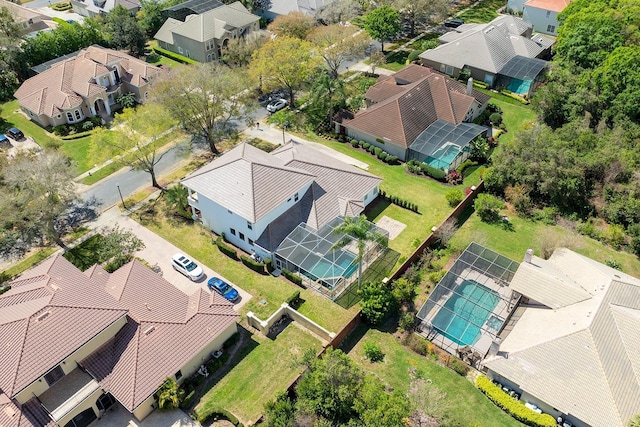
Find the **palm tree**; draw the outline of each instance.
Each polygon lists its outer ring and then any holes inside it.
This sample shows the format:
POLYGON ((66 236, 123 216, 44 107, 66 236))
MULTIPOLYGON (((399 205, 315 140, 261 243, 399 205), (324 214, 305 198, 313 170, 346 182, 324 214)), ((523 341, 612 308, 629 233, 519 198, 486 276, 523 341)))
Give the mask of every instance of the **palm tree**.
POLYGON ((189 210, 188 195, 188 189, 181 184, 178 184, 165 191, 166 202, 169 207, 175 209, 178 214, 186 218, 190 218, 191 214, 189 210))
POLYGON ((169 410, 178 408, 181 402, 184 392, 178 385, 174 379, 170 378, 166 378, 158 391, 158 403, 159 409, 164 410, 169 410))
POLYGON ((346 96, 344 80, 339 78, 333 78, 328 72, 324 72, 318 76, 314 83, 314 101, 326 108, 328 103, 328 125, 331 129, 334 113, 336 103, 343 103, 346 96))
POLYGON ((342 223, 332 231, 336 234, 344 235, 330 248, 333 250, 343 248, 353 240, 357 242, 358 254, 356 260, 358 263, 358 287, 360 289, 362 272, 362 261, 367 243, 372 242, 379 244, 386 247, 388 243, 388 238, 383 234, 374 228, 374 224, 368 221, 364 215, 357 217, 345 217, 342 223))

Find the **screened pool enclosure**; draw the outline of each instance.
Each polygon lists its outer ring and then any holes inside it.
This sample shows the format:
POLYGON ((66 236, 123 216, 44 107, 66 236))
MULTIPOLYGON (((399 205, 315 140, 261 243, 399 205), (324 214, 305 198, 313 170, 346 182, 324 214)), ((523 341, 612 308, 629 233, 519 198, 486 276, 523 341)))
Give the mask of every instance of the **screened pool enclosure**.
POLYGON ((520 264, 475 243, 471 243, 437 285, 417 315, 424 335, 437 345, 453 354, 460 348, 469 348, 483 357, 504 326, 509 316, 517 304, 520 295, 509 288, 509 284, 520 264))
MULTIPOLYGON (((275 251, 275 263, 278 268, 285 268, 300 275, 305 285, 315 289, 324 295, 334 300, 352 283, 357 280, 358 263, 357 259, 358 253, 357 243, 347 235, 334 233, 334 229, 343 222, 343 217, 338 217, 316 230, 304 223, 299 224, 283 241, 275 251), (349 242, 341 248, 335 248, 336 243, 344 239, 349 242)), ((363 270, 377 258, 383 248, 378 243, 368 242, 363 255, 363 270)), ((372 228, 388 238, 388 232, 372 224, 372 228)))

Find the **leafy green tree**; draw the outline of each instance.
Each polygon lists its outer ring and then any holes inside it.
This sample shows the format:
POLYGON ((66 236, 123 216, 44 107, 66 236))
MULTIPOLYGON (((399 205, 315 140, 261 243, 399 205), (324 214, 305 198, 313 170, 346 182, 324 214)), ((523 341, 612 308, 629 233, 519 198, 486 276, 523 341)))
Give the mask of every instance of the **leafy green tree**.
POLYGON ((334 24, 332 25, 324 25, 318 26, 308 35, 308 39, 318 48, 318 52, 324 61, 324 65, 333 79, 338 77, 339 68, 343 65, 346 60, 364 52, 371 42, 370 37, 364 32, 358 31, 352 26, 334 24))
POLYGON ((229 41, 222 51, 221 60, 227 65, 231 67, 247 67, 251 61, 253 54, 258 50, 266 43, 267 39, 262 33, 252 32, 247 35, 247 36, 230 40, 229 41))
POLYGON ((599 100, 603 108, 609 110, 607 114, 612 117, 619 116, 625 116, 636 122, 640 121, 640 46, 622 46, 615 49, 591 75, 593 82, 593 86, 599 89, 599 100))
POLYGON ((245 89, 249 86, 247 76, 243 70, 230 68, 214 62, 193 66, 173 67, 169 73, 165 73, 154 82, 154 86, 151 92, 151 98, 165 107, 172 116, 176 118, 185 129, 197 138, 205 141, 213 153, 218 154, 217 144, 233 133, 232 118, 239 120, 248 119, 255 106, 252 100, 252 94, 245 89))
POLYGON ((383 5, 366 14, 362 19, 363 27, 372 38, 380 41, 381 45, 381 49, 384 53, 384 41, 394 36, 400 32, 401 28, 399 11, 387 5, 383 5))
POLYGON ((343 248, 354 240, 358 249, 358 255, 355 260, 358 264, 358 286, 360 289, 362 274, 362 263, 365 252, 369 243, 381 245, 386 247, 388 243, 388 238, 375 228, 374 224, 368 221, 364 215, 357 217, 345 217, 342 223, 333 230, 334 234, 343 235, 332 247, 333 250, 343 248))
POLYGON ((326 121, 328 129, 332 129, 332 121, 334 116, 335 106, 345 105, 346 99, 346 88, 345 81, 338 77, 333 79, 328 73, 324 72, 317 75, 313 83, 311 102, 307 109, 307 114, 311 113, 315 110, 319 111, 321 117, 320 121, 326 121))
POLYGON ((278 394, 274 400, 270 401, 265 404, 265 409, 266 427, 295 427, 295 404, 289 398, 285 392, 283 392, 278 394))
POLYGON ((250 73, 255 79, 260 81, 261 88, 267 91, 285 87, 290 93, 289 102, 291 107, 295 107, 295 94, 304 84, 308 82, 317 71, 322 61, 314 52, 310 42, 292 37, 282 36, 269 41, 254 54, 253 60, 250 65, 250 73))
POLYGON ((152 38, 163 24, 165 20, 162 16, 162 10, 180 3, 180 0, 140 0, 140 9, 135 16, 139 23, 140 27, 144 32, 148 38, 152 38))
POLYGON ((17 59, 20 49, 19 47, 21 42, 20 35, 20 28, 14 19, 7 7, 3 6, 0 9, 0 46, 3 46, 0 50, 0 101, 10 100, 19 84, 18 77, 16 71, 18 67, 17 59))
POLYGON ((173 186, 165 191, 165 199, 167 204, 170 208, 175 209, 178 214, 179 215, 186 218, 191 218, 188 200, 188 189, 180 183, 173 186))
POLYGON ((503 202, 494 196, 489 194, 479 194, 474 203, 474 208, 476 212, 482 221, 487 222, 494 222, 498 220, 499 216, 500 210, 506 208, 503 202))
POLYGON ((401 393, 398 389, 391 393, 387 393, 381 381, 371 375, 365 378, 360 396, 356 402, 355 407, 359 414, 363 425, 369 427, 396 427, 406 425, 405 420, 410 414, 410 404, 405 393, 401 393))
POLYGON ((392 293, 395 300, 400 304, 411 304, 416 296, 416 284, 410 281, 405 278, 400 278, 392 281, 392 293))
POLYGON ((365 282, 357 292, 362 298, 360 303, 363 317, 370 324, 376 326, 382 324, 388 315, 396 306, 396 301, 393 295, 391 287, 381 282, 365 282))
POLYGON ((118 49, 126 49, 134 56, 143 56, 146 42, 146 37, 138 22, 134 16, 125 8, 119 4, 107 13, 105 20, 107 26, 111 44, 118 49))
POLYGON ((134 253, 145 248, 145 244, 131 231, 122 229, 117 225, 110 230, 104 233, 98 249, 98 257, 102 263, 109 263, 112 272, 116 270, 131 260, 134 253))
POLYGON ((309 370, 303 375, 297 388, 298 400, 297 405, 299 409, 319 416, 328 420, 334 425, 346 423, 357 415, 354 406, 363 384, 364 375, 358 366, 345 354, 340 350, 336 350, 329 348, 322 358, 314 360, 309 370))
POLYGON ((296 38, 304 40, 312 29, 316 26, 316 21, 310 16, 302 12, 291 12, 285 15, 278 15, 268 27, 268 29, 279 37, 283 36, 296 38))
POLYGON ((479 161, 484 162, 488 159, 491 148, 486 138, 482 137, 478 137, 469 143, 471 148, 470 156, 475 159, 479 161))
POLYGON ((177 409, 181 403, 184 392, 178 385, 174 379, 170 378, 166 378, 157 393, 158 397, 158 405, 159 409, 164 410, 170 410, 177 409))
POLYGON ((127 108, 115 117, 110 131, 101 129, 95 133, 92 142, 92 151, 94 158, 103 160, 112 159, 122 166, 126 166, 149 173, 152 186, 159 189, 164 189, 157 183, 155 168, 168 151, 162 150, 163 144, 161 139, 163 135, 175 122, 170 113, 159 104, 149 103, 135 109, 127 108))
POLYGON ((447 15, 451 6, 450 2, 446 0, 394 0, 393 5, 409 23, 411 36, 415 35, 416 23, 429 24, 442 21, 447 15))

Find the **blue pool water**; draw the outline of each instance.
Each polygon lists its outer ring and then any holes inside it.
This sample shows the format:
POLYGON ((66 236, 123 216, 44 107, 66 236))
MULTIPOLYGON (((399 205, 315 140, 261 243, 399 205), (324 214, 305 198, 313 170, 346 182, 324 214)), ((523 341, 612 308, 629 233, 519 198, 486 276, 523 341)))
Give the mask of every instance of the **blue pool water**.
POLYGON ((322 259, 313 266, 309 271, 309 273, 315 280, 325 278, 340 276, 348 278, 354 273, 357 268, 357 263, 354 263, 355 257, 343 258, 336 266, 339 268, 332 268, 333 264, 325 259, 322 259))
POLYGON ((454 342, 462 346, 475 344, 481 333, 481 328, 487 320, 500 299, 496 292, 474 281, 469 280, 460 285, 456 293, 452 294, 432 320, 432 325, 440 333, 454 342))
POLYGON ((425 162, 432 167, 440 169, 448 169, 452 162, 453 162, 460 152, 459 148, 453 145, 449 145, 442 150, 439 150, 433 153, 433 155, 427 158, 425 162))
POLYGON ((512 79, 507 87, 507 89, 516 94, 526 94, 529 92, 531 84, 532 84, 532 80, 527 80, 525 81, 517 79, 512 79))

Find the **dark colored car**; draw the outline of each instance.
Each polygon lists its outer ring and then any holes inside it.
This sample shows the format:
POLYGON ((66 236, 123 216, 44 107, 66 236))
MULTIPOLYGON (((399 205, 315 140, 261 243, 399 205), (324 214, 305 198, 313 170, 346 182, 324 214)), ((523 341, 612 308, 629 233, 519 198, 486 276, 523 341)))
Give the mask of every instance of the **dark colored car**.
POLYGON ((444 21, 444 23, 445 27, 454 28, 456 28, 465 23, 464 22, 462 19, 454 18, 456 19, 448 19, 444 21))
POLYGON ((24 138, 24 135, 22 131, 17 128, 13 127, 9 129, 8 129, 6 133, 7 136, 15 140, 20 140, 24 138))
POLYGON ((236 289, 231 286, 222 280, 216 277, 212 277, 212 278, 208 280, 207 285, 209 289, 218 293, 231 302, 235 302, 240 298, 239 294, 236 289))

